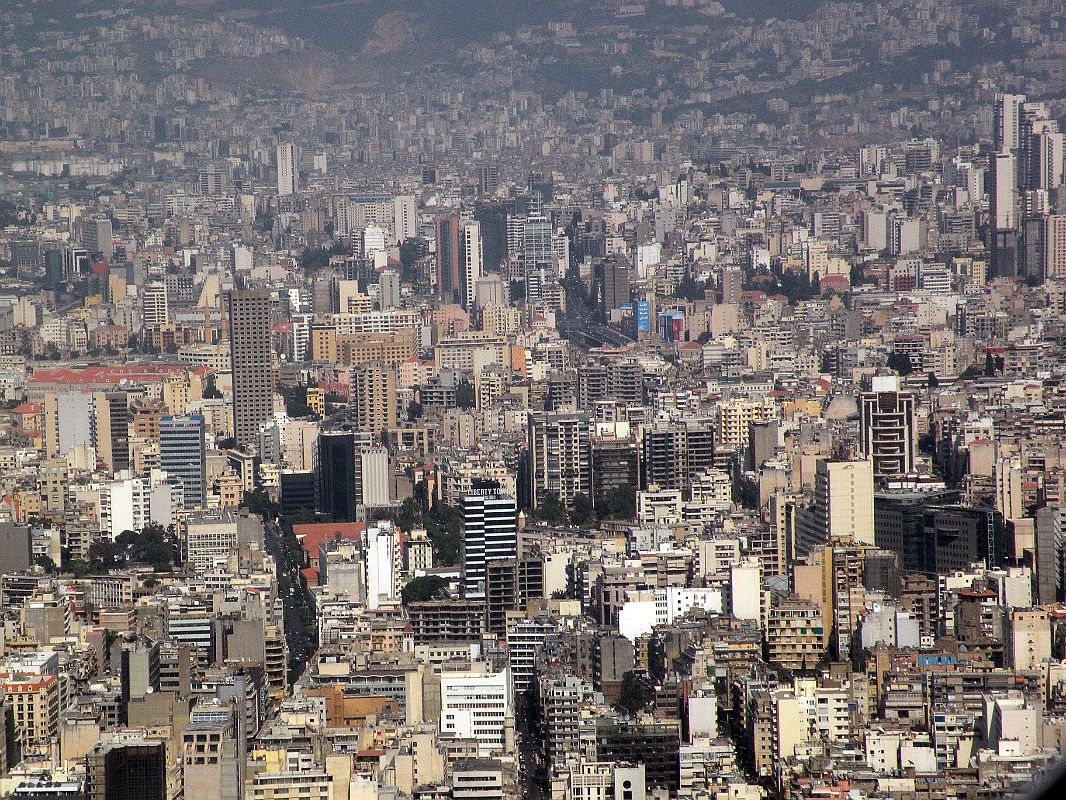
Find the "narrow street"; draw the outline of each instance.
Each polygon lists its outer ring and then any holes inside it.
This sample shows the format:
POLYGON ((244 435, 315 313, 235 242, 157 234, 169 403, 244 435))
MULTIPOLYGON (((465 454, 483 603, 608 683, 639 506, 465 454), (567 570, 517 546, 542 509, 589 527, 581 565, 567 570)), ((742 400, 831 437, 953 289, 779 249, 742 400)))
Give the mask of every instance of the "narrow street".
POLYGON ((306 589, 300 574, 301 564, 292 557, 292 547, 286 548, 282 529, 275 520, 265 520, 265 542, 268 551, 275 560, 277 571, 279 596, 283 599, 285 628, 289 651, 289 681, 290 685, 300 676, 317 647, 317 627, 315 623, 313 602, 310 592, 306 589))

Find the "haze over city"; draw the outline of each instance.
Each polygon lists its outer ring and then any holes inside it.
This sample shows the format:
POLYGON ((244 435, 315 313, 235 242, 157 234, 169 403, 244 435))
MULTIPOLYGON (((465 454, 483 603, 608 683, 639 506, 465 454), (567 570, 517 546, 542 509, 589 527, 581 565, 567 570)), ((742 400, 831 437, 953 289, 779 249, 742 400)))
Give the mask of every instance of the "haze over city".
POLYGON ((4 0, 0 23, 0 799, 91 800, 1002 800, 1030 792, 1059 768, 1066 741, 1066 8, 1063 1, 560 0, 4 0))

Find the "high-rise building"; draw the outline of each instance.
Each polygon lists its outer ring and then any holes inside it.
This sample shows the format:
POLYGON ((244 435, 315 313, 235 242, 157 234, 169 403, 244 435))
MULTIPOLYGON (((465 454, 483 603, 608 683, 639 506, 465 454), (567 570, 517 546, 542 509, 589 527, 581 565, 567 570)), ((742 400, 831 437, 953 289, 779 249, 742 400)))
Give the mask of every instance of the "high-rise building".
POLYGON ((272 359, 269 292, 261 289, 237 290, 230 293, 229 307, 234 435, 239 446, 254 445, 257 441, 260 426, 273 417, 273 389, 274 379, 272 359))
POLYGON ((112 221, 106 217, 95 217, 82 222, 82 241, 90 254, 99 255, 106 262, 110 263, 114 259, 113 228, 112 221))
POLYGON ((874 485, 872 460, 818 460, 815 477, 814 505, 809 509, 797 512, 795 540, 796 555, 807 555, 813 548, 837 541, 848 541, 862 545, 873 545, 875 540, 873 504, 874 500, 874 485))
POLYGON ((616 254, 612 254, 597 265, 597 275, 599 286, 599 292, 600 314, 604 321, 610 321, 612 312, 618 309, 623 305, 630 303, 631 277, 629 260, 616 254))
POLYGON ((900 382, 896 376, 873 378, 871 391, 862 393, 860 398, 861 414, 861 430, 860 451, 863 457, 872 460, 874 480, 891 476, 913 473, 915 468, 916 433, 913 393, 900 391, 900 382))
POLYGON ((130 465, 129 436, 129 395, 125 392, 95 392, 92 396, 93 415, 91 419, 92 441, 98 460, 112 474, 118 471, 129 469, 130 465))
POLYGON ((513 719, 511 678, 507 667, 497 674, 473 667, 464 671, 447 671, 440 675, 441 732, 448 736, 476 741, 478 757, 486 757, 504 753, 513 741, 513 719))
POLYGON ((185 509, 203 508, 206 497, 206 472, 205 419, 198 415, 161 417, 159 424, 160 468, 182 485, 185 509))
POLYGON ((296 147, 291 143, 280 143, 277 148, 278 196, 287 196, 298 192, 298 165, 296 147))
POLYGON ((316 507, 319 513, 336 522, 355 520, 359 503, 359 482, 356 465, 355 435, 352 430, 322 430, 317 440, 315 472, 316 478, 316 507))
POLYGON ((487 489, 461 495, 459 499, 459 508, 462 525, 462 545, 464 592, 467 597, 480 598, 485 596, 486 563, 497 560, 512 559, 517 556, 517 512, 514 498, 501 495, 496 491, 487 489))
POLYGON ((458 296, 460 288, 460 221, 458 215, 439 216, 435 220, 436 244, 436 279, 437 293, 448 302, 454 301, 458 296))
POLYGON ((529 414, 528 435, 531 472, 531 502, 534 507, 540 506, 547 494, 555 494, 565 507, 572 508, 575 495, 582 494, 591 497, 591 446, 590 429, 592 418, 589 413, 542 412, 529 414))
POLYGON ((143 286, 142 299, 142 324, 147 325, 166 325, 169 321, 169 310, 168 293, 166 285, 161 282, 153 282, 143 286))
POLYGON ((233 720, 233 706, 198 704, 191 712, 190 720, 182 732, 182 777, 186 796, 200 800, 239 800, 243 795, 244 759, 239 747, 233 720))
POLYGON ((484 273, 483 258, 483 247, 480 227, 480 223, 470 220, 464 220, 459 227, 459 300, 462 307, 468 310, 474 306, 476 298, 477 283, 484 273))
POLYGON ((1061 280, 1066 279, 1066 215, 1062 214, 1048 215, 1044 221, 1044 234, 1043 238, 1045 251, 1044 258, 1045 277, 1052 280, 1061 280))
POLYGON ((418 218, 416 202, 413 195, 401 195, 393 198, 393 224, 391 229, 395 243, 399 244, 418 235, 418 218))
POLYGON ((354 368, 351 375, 351 396, 355 423, 360 430, 372 432, 375 436, 381 436, 387 429, 397 426, 397 414, 396 371, 380 362, 369 362, 354 368))
POLYGON ((86 757, 86 800, 164 800, 168 797, 166 743, 160 740, 116 738, 99 742, 86 757))

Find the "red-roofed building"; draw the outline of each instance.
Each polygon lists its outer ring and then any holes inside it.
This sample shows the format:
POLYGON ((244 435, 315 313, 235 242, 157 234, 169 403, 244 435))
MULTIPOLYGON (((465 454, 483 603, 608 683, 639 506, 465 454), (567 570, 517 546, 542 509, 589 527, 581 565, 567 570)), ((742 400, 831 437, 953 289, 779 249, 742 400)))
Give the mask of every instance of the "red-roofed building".
POLYGON ((314 523, 298 524, 293 526, 293 531, 304 551, 304 565, 309 565, 317 563, 319 547, 322 543, 336 539, 358 542, 366 528, 366 524, 361 522, 349 523, 314 523))

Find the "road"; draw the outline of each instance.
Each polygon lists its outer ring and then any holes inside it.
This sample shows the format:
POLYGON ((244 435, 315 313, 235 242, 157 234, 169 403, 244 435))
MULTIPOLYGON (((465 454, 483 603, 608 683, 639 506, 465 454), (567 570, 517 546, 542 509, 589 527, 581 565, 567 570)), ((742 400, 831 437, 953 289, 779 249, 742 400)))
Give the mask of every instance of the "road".
POLYGON ((561 282, 566 295, 566 317, 557 321, 557 327, 560 334, 575 344, 588 348, 598 347, 606 344, 616 347, 621 347, 632 342, 632 339, 616 329, 603 324, 598 315, 596 310, 588 305, 580 279, 572 271, 561 282))
POLYGON ((278 591, 284 606, 284 622, 289 651, 289 679, 290 685, 303 671, 308 661, 317 649, 317 628, 315 624, 312 598, 309 591, 305 588, 300 571, 302 565, 287 555, 283 540, 284 535, 276 520, 268 520, 265 524, 265 541, 267 549, 275 561, 278 579, 278 591))

